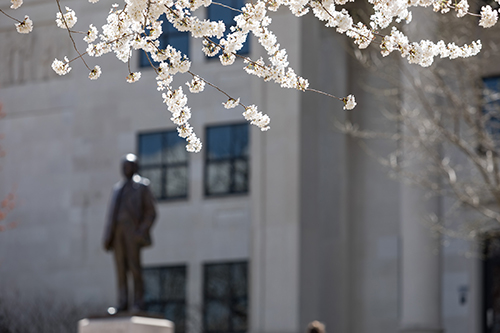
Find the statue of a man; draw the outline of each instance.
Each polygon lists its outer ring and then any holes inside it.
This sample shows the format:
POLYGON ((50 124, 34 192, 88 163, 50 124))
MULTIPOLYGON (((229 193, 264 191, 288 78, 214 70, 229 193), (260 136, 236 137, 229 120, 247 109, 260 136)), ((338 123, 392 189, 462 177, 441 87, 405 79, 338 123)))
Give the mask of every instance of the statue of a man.
POLYGON ((127 273, 132 273, 134 287, 134 300, 132 311, 144 311, 144 289, 140 253, 141 247, 151 246, 150 230, 156 217, 155 202, 154 197, 149 189, 149 180, 141 177, 137 174, 138 169, 137 158, 134 154, 127 154, 122 161, 122 172, 125 179, 114 186, 109 211, 109 217, 106 225, 104 237, 104 247, 106 251, 113 250, 115 262, 118 287, 118 311, 129 311, 128 296, 127 273))

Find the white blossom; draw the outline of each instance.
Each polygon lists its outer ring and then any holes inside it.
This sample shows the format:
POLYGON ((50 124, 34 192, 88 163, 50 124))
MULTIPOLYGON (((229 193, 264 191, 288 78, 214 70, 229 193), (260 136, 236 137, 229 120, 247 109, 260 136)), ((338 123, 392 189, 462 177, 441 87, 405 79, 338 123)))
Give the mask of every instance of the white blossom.
POLYGON ((126 78, 126 81, 129 83, 133 83, 138 81, 139 80, 141 76, 141 72, 132 72, 134 73, 130 73, 126 78))
POLYGON ((15 24, 17 32, 20 33, 25 34, 30 33, 33 29, 33 23, 31 19, 26 15, 23 21, 15 24))
POLYGON ((202 50, 205 54, 207 56, 212 57, 216 55, 221 50, 219 46, 212 42, 206 41, 208 40, 203 40, 202 44, 203 44, 202 50))
POLYGON ((96 40, 98 32, 97 28, 94 25, 90 24, 89 29, 87 32, 86 36, 83 38, 85 42, 90 43, 94 42, 96 40))
POLYGON ((485 27, 483 28, 487 28, 491 27, 497 23, 498 17, 498 12, 493 10, 492 10, 491 6, 488 5, 486 6, 481 7, 481 18, 479 24, 479 25, 485 27))
POLYGON ((469 9, 469 5, 467 0, 461 0, 456 6, 455 8, 457 12, 457 17, 462 17, 466 15, 469 9))
POLYGON ((89 79, 94 80, 95 80, 99 78, 101 74, 101 70, 100 66, 96 65, 91 71, 89 74, 89 79))
POLYGON ((69 67, 69 61, 67 57, 64 57, 64 62, 57 59, 57 58, 53 61, 52 65, 52 69, 59 75, 64 75, 68 74, 71 70, 73 68, 69 67))
POLYGON ((11 0, 12 5, 9 7, 12 9, 16 9, 20 7, 23 3, 23 0, 11 0))
POLYGON ((101 43, 93 44, 89 44, 86 50, 86 51, 89 56, 93 56, 98 57, 102 55, 111 51, 111 49, 110 45, 104 42, 99 42, 101 43))
POLYGON ((198 139, 194 133, 193 133, 187 138, 188 144, 186 147, 187 151, 192 152, 197 152, 201 151, 202 145, 202 144, 199 138, 198 139))
POLYGON ((59 12, 56 13, 56 23, 59 28, 66 29, 67 24, 67 28, 71 28, 76 24, 77 20, 76 14, 73 10, 68 7, 65 7, 65 8, 67 12, 63 15, 59 12))
POLYGON ((187 82, 186 85, 188 86, 191 93, 198 93, 203 91, 205 86, 205 82, 197 76, 196 76, 190 81, 192 82, 187 82))
POLYGON ((183 138, 187 138, 188 137, 193 133, 193 129, 189 123, 186 123, 178 127, 177 128, 178 133, 179 137, 183 138))
POLYGON ((252 125, 255 125, 259 127, 262 131, 266 131, 270 129, 269 124, 270 120, 269 116, 266 115, 258 111, 256 106, 255 105, 251 105, 247 107, 246 108, 244 113, 243 111, 243 116, 244 116, 246 120, 250 121, 252 125))
POLYGON ((354 107, 358 104, 355 102, 355 98, 353 94, 349 95, 345 98, 343 99, 344 105, 344 110, 350 110, 354 109, 354 107))
POLYGON ((223 54, 219 56, 220 60, 222 65, 226 66, 231 65, 233 64, 236 58, 236 56, 232 53, 226 53, 224 52, 223 54))
POLYGON ((228 109, 234 108, 239 105, 240 101, 240 98, 236 99, 230 98, 226 102, 222 103, 225 108, 228 109))

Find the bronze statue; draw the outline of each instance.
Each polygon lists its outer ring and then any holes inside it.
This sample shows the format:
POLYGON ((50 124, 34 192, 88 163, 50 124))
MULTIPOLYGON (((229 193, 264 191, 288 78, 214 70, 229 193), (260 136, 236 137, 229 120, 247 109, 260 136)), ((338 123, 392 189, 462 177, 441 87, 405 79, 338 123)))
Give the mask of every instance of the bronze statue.
POLYGON ((128 154, 123 158, 122 165, 123 181, 117 183, 114 187, 109 210, 109 215, 104 234, 104 247, 106 251, 112 250, 114 254, 118 287, 118 311, 128 311, 129 307, 128 300, 127 272, 132 274, 134 286, 134 300, 132 311, 144 311, 144 291, 140 252, 141 248, 152 245, 150 231, 156 216, 154 196, 149 189, 149 180, 141 177, 137 174, 138 169, 137 158, 134 154, 128 154))

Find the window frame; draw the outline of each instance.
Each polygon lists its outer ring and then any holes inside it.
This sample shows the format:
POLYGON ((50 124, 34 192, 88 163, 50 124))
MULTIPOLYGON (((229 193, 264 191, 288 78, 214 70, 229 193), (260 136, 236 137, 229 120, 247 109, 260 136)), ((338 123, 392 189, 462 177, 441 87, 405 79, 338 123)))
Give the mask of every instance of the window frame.
POLYGON ((244 196, 250 194, 251 164, 251 158, 250 154, 251 142, 251 128, 247 122, 234 122, 230 123, 216 124, 211 125, 207 124, 205 127, 204 168, 203 191, 205 198, 218 198, 232 196, 244 196), (242 126, 247 126, 247 146, 248 152, 247 156, 236 157, 232 155, 228 158, 210 159, 209 154, 210 145, 209 134, 209 129, 214 128, 242 126), (211 164, 215 164, 224 162, 229 161, 231 166, 230 171, 230 189, 228 192, 220 193, 210 193, 208 190, 208 166, 211 164), (246 187, 246 191, 238 191, 234 190, 235 181, 234 180, 234 163, 239 160, 245 160, 247 168, 246 187))
POLYGON ((156 170, 160 170, 160 186, 161 192, 160 196, 154 198, 159 202, 169 202, 174 201, 189 200, 189 185, 190 187, 189 178, 189 173, 190 169, 189 164, 189 155, 186 150, 186 158, 185 162, 169 162, 163 160, 165 159, 163 151, 165 144, 167 133, 173 133, 177 136, 177 129, 166 129, 162 130, 141 131, 137 133, 137 144, 138 168, 138 172, 142 177, 141 172, 149 169, 156 170), (148 135, 154 135, 159 133, 162 137, 161 144, 161 160, 159 163, 151 164, 144 166, 141 162, 141 142, 140 137, 148 135), (186 192, 184 195, 172 196, 167 196, 166 190, 167 184, 167 172, 168 168, 174 168, 181 167, 184 166, 186 170, 186 192))
MULTIPOLYGON (((488 134, 494 141, 498 141, 500 138, 500 74, 483 77, 481 78, 482 86, 482 102, 481 111, 483 117, 489 117, 483 122, 484 129, 488 134), (499 97, 493 100, 489 100, 490 96, 485 93, 489 86, 488 82, 493 82, 494 79, 495 84, 498 89, 493 92, 493 94, 499 97), (497 108, 497 112, 492 114, 488 109, 492 105, 497 108)), ((478 147, 478 149, 482 149, 482 147, 478 147)))
MULTIPOLYGON (((143 275, 148 271, 152 271, 157 270, 159 275, 160 275, 159 280, 160 278, 159 284, 160 294, 162 294, 162 290, 164 286, 162 279, 163 279, 165 275, 164 271, 171 269, 179 269, 183 270, 184 277, 184 281, 183 300, 169 300, 167 299, 151 301, 145 301, 145 306, 146 308, 151 305, 158 305, 164 308, 170 304, 174 304, 183 306, 184 310, 184 321, 183 325, 179 324, 179 321, 176 322, 176 332, 183 333, 187 332, 187 324, 189 320, 188 315, 187 307, 188 301, 188 264, 178 264, 176 265, 171 265, 151 266, 147 266, 142 268, 143 275), (180 326, 184 328, 184 330, 179 330, 180 326)), ((166 318, 164 311, 163 313, 156 312, 149 310, 145 310, 150 313, 161 315, 166 318)), ((144 282, 145 297, 148 296, 146 292, 147 286, 144 282)), ((173 318, 168 319, 173 321, 173 318)))
POLYGON ((250 305, 249 301, 250 291, 250 262, 247 258, 246 260, 212 261, 203 263, 203 296, 202 319, 202 332, 207 333, 246 333, 249 329, 250 324, 249 319, 249 315, 250 305), (228 299, 229 303, 229 307, 231 311, 228 320, 228 325, 229 327, 227 331, 209 331, 207 328, 207 317, 206 312, 207 308, 206 305, 208 300, 220 300, 220 298, 210 297, 207 292, 207 286, 208 284, 206 268, 210 266, 229 266, 229 271, 232 266, 245 264, 246 276, 246 286, 245 290, 246 292, 244 296, 234 296, 232 290, 232 278, 230 273, 229 276, 230 280, 228 281, 230 293, 228 299), (247 330, 234 330, 231 321, 234 312, 233 307, 238 299, 246 301, 246 324, 247 330))

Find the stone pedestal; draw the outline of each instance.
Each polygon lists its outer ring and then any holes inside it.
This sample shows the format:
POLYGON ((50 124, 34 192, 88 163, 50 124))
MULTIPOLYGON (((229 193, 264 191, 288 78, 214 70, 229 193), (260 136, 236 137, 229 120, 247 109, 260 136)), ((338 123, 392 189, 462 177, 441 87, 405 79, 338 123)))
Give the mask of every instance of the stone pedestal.
POLYGON ((174 323, 166 319, 162 319, 139 316, 122 316, 118 317, 92 318, 81 319, 78 323, 78 333, 174 333, 174 323))

